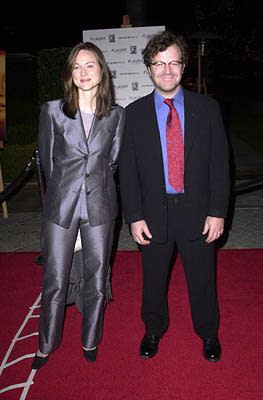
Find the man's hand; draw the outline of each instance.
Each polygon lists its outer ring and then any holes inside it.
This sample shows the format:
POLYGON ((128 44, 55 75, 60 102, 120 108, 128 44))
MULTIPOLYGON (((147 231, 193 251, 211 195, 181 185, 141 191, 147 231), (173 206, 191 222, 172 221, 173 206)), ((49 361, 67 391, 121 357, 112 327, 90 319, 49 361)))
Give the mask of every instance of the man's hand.
POLYGON ((134 240, 138 243, 142 245, 146 245, 150 244, 150 240, 147 240, 144 238, 143 233, 150 239, 152 238, 152 236, 148 228, 147 224, 145 220, 141 220, 130 224, 132 225, 131 226, 131 232, 134 240))
POLYGON ((210 217, 209 215, 206 219, 204 226, 204 229, 202 233, 204 235, 208 234, 208 235, 205 242, 210 243, 217 239, 223 234, 224 228, 224 218, 210 217))

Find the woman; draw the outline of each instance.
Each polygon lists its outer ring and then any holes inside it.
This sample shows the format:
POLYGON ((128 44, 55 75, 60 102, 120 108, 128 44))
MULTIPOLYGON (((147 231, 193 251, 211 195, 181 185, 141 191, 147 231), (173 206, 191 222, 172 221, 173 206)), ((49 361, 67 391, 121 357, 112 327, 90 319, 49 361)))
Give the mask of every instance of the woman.
POLYGON ((39 133, 38 139, 40 159, 46 182, 46 192, 43 213, 43 223, 41 235, 41 241, 44 257, 41 307, 39 329, 39 348, 32 365, 32 369, 39 369, 48 361, 50 353, 57 349, 61 341, 66 300, 73 253, 78 231, 80 230, 82 244, 84 281, 82 315, 82 335, 83 353, 88 362, 96 361, 98 346, 102 339, 103 319, 105 300, 105 288, 113 237, 114 223, 118 209, 116 190, 113 174, 116 170, 124 123, 124 111, 122 106, 114 106, 109 71, 103 55, 99 48, 92 43, 79 43, 70 53, 63 73, 64 99, 47 102, 43 106, 40 114, 39 133))

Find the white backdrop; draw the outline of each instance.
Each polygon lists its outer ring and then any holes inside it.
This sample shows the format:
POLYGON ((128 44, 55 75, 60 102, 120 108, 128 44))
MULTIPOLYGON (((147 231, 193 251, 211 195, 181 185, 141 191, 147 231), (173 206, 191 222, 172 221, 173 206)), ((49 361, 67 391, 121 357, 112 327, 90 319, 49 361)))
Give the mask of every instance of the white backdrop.
POLYGON ((165 30, 165 26, 155 26, 153 27, 125 28, 98 30, 91 30, 83 31, 83 42, 90 41, 97 45, 102 51, 112 74, 115 89, 116 103, 125 106, 139 98, 150 93, 153 89, 153 84, 144 65, 141 53, 150 38, 157 33, 165 30))

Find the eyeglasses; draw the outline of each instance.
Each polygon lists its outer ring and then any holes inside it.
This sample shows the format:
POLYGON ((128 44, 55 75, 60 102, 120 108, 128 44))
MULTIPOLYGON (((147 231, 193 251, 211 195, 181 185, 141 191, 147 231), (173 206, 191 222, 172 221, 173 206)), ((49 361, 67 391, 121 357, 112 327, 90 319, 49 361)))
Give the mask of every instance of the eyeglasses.
POLYGON ((166 66, 168 66, 172 69, 177 69, 184 63, 181 61, 172 61, 168 63, 162 61, 152 62, 151 64, 155 69, 160 70, 160 71, 165 69, 166 66))

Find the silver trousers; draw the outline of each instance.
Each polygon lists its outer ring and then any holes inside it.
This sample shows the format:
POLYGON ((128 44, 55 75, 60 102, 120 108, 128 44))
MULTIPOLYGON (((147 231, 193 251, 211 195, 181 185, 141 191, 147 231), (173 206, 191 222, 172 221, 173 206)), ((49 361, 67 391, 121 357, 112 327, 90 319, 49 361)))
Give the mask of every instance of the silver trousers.
POLYGON ((65 311, 68 287, 75 243, 79 228, 81 235, 83 259, 83 274, 84 278, 82 316, 82 327, 81 331, 82 343, 84 347, 91 348, 99 344, 102 340, 103 322, 105 302, 106 281, 112 247, 114 228, 114 221, 108 224, 92 227, 89 224, 86 203, 86 192, 82 188, 70 228, 66 229, 44 219, 42 226, 41 244, 44 255, 41 308, 40 312, 39 333, 39 348, 42 353, 48 354, 57 349, 61 342, 64 322, 65 311))

